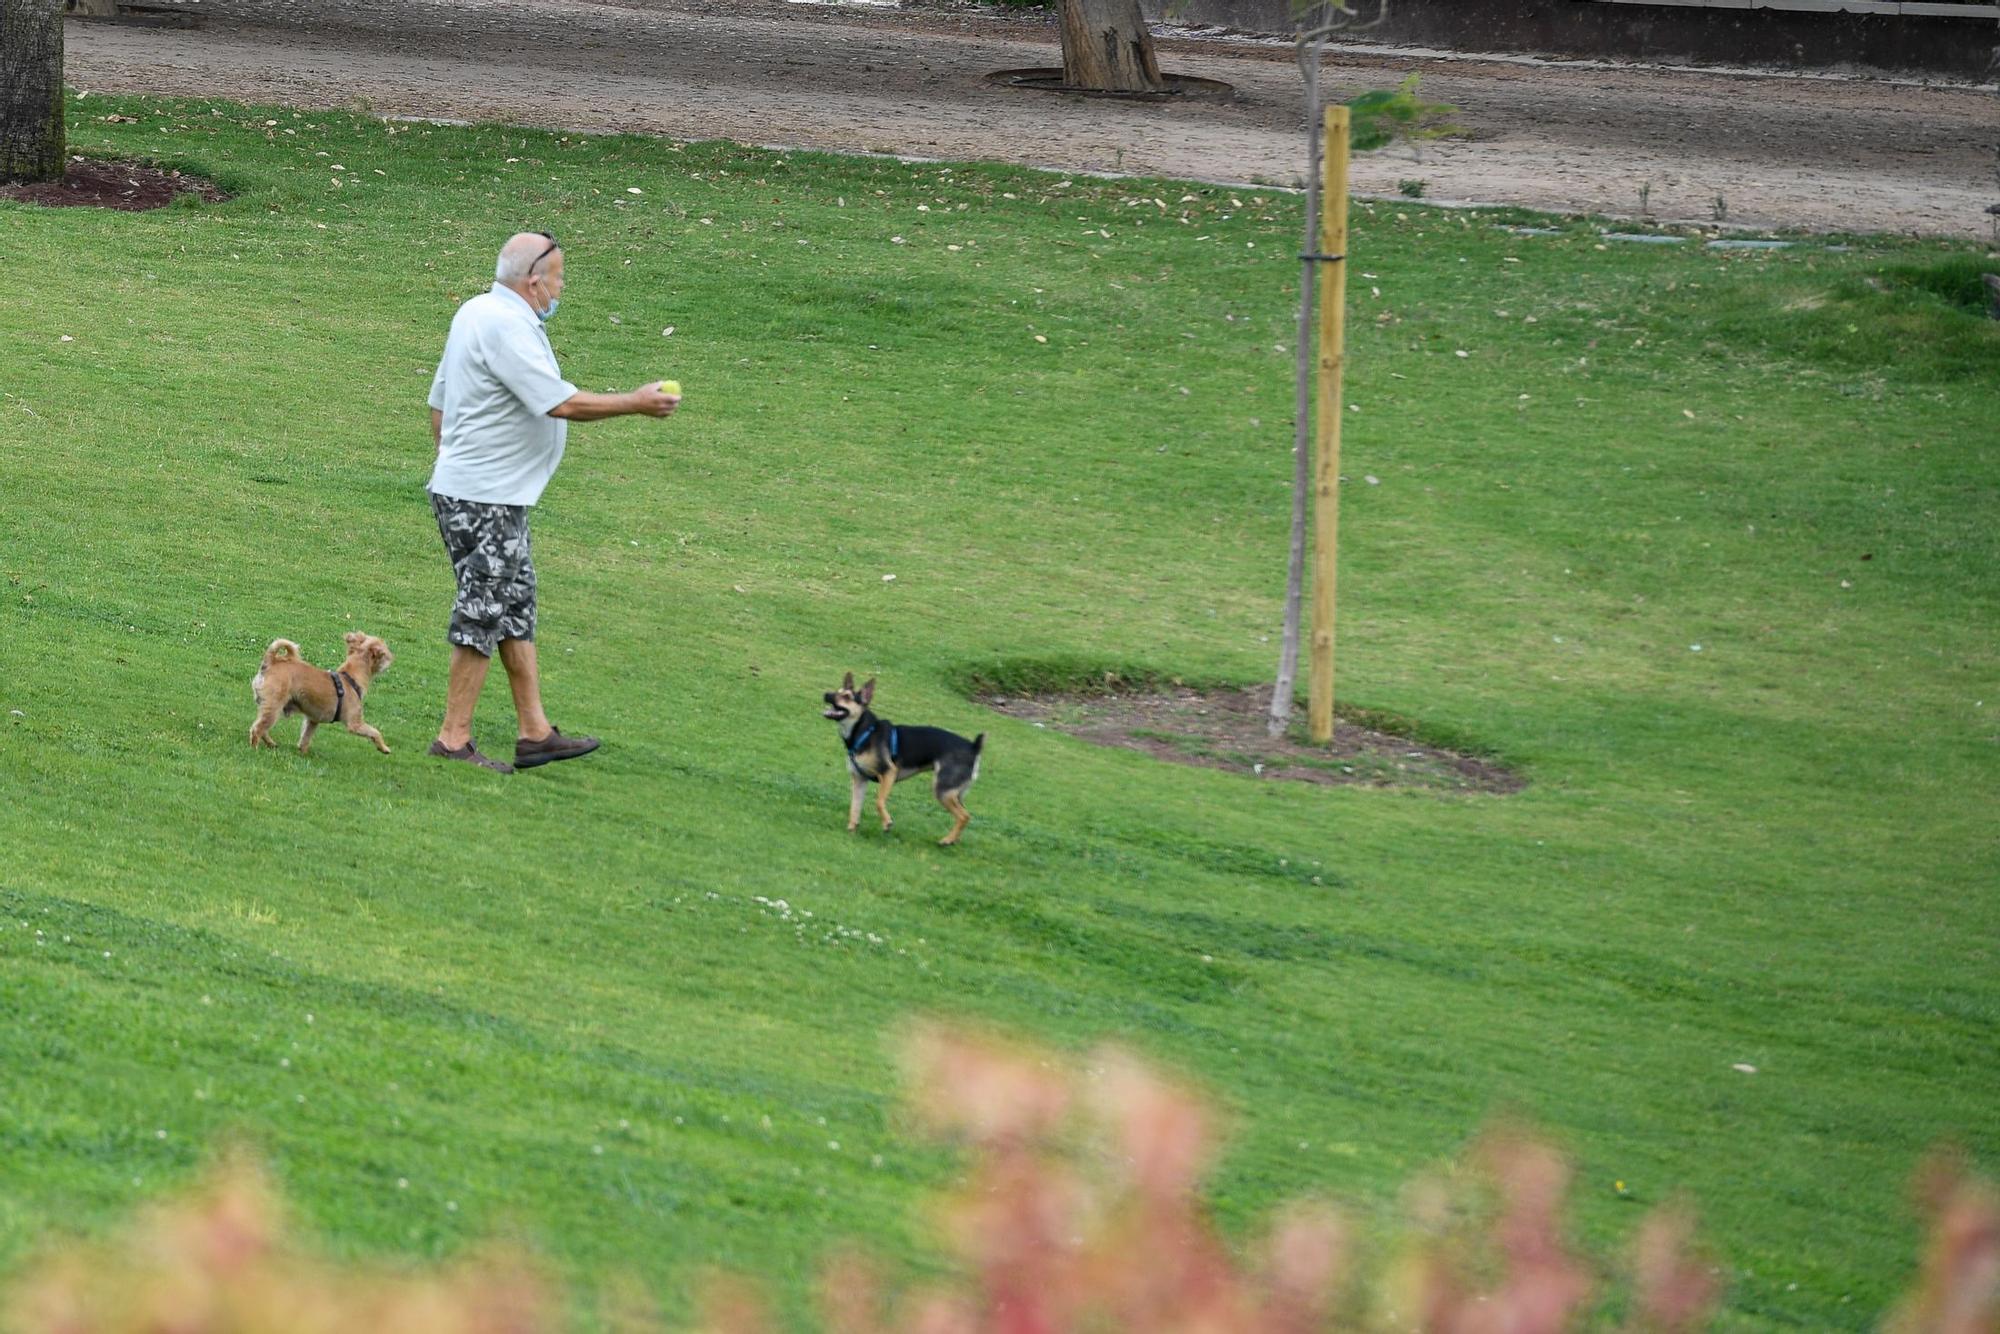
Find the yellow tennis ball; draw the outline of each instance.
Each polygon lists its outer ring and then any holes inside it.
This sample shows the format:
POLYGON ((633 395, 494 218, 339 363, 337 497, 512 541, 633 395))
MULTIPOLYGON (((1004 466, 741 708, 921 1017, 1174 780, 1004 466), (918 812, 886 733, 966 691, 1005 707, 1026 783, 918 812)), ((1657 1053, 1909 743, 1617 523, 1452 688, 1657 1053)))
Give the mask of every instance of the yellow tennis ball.
POLYGON ((673 396, 681 396, 681 384, 676 380, 665 380, 660 385, 659 391, 664 395, 673 396))

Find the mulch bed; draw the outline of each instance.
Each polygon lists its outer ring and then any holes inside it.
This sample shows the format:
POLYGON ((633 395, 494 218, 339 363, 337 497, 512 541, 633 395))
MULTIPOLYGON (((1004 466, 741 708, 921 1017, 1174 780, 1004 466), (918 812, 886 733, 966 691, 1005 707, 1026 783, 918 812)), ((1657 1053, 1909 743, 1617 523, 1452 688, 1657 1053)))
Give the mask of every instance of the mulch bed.
POLYGON ((221 202, 229 197, 220 188, 203 179, 135 162, 72 158, 61 180, 35 183, 0 183, 0 198, 55 207, 96 207, 127 211, 142 211, 165 206, 181 195, 192 194, 207 202, 221 202))
POLYGON ((1091 695, 981 695, 977 701, 997 712, 1079 737, 1095 744, 1138 750, 1169 762, 1230 770, 1266 780, 1408 788, 1446 793, 1469 792, 1505 794, 1522 790, 1526 780, 1494 761, 1414 741, 1337 717, 1332 744, 1319 747, 1306 739, 1302 712, 1288 736, 1274 741, 1265 733, 1270 687, 1202 691, 1185 687, 1091 695))

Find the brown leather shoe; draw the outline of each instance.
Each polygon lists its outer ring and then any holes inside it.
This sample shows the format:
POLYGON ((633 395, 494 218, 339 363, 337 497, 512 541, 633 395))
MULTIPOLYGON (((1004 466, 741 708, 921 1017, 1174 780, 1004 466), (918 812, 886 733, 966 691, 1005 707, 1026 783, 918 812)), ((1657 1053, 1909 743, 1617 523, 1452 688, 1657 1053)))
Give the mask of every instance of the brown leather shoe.
POLYGON ((515 768, 530 768, 553 762, 575 758, 590 753, 599 747, 599 739, 587 736, 566 736, 553 726, 550 735, 538 741, 517 738, 514 764, 515 768))
POLYGON ((446 748, 440 740, 433 740, 427 753, 431 756, 467 762, 500 774, 511 774, 515 767, 477 752, 476 746, 471 742, 456 750, 446 748))

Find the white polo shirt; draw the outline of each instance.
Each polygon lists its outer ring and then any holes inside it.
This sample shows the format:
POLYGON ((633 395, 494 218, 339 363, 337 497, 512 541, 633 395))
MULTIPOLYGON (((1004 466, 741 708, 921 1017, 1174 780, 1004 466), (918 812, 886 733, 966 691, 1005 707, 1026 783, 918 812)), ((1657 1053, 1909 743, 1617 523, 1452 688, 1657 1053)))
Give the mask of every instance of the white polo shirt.
POLYGON ((453 318, 444 352, 429 394, 429 405, 443 414, 440 450, 427 488, 430 493, 473 502, 533 506, 562 460, 568 423, 546 414, 579 391, 562 377, 545 331, 529 302, 497 281, 491 291, 463 302, 453 318))

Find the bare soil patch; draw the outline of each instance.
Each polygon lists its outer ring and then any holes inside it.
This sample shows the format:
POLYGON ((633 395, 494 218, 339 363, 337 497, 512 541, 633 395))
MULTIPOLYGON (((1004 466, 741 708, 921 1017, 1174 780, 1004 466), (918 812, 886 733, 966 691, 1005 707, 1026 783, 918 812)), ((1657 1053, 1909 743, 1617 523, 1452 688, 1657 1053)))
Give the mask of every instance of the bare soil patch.
POLYGON ((1321 784, 1411 788, 1442 793, 1513 794, 1527 785, 1523 778, 1495 761, 1411 739, 1380 727, 1387 720, 1371 715, 1337 717, 1332 745, 1316 746, 1305 738, 1303 720, 1285 738, 1272 740, 1265 731, 1270 686, 1204 690, 1177 686, 1152 690, 1083 695, 985 693, 974 698, 996 712, 1073 735, 1092 743, 1138 750, 1165 761, 1227 770, 1263 779, 1321 784))
POLYGON ((227 193, 204 179, 132 161, 72 159, 62 179, 33 183, 0 183, 0 198, 53 207, 94 207, 125 211, 143 211, 165 206, 183 195, 194 195, 209 203, 228 199, 227 193))
POLYGON ((1066 72, 1062 67, 1033 67, 1021 69, 998 70, 986 76, 988 82, 1023 90, 1061 93, 1075 96, 1142 101, 1166 101, 1185 98, 1192 99, 1228 100, 1234 97, 1235 91, 1231 85, 1218 80, 1168 73, 1161 75, 1166 87, 1156 91, 1132 92, 1100 90, 1073 86, 1065 82, 1066 72))
MULTIPOLYGON (((528 125, 1031 164, 1051 168, 1292 184, 1305 168, 1302 88, 1288 48, 1192 35, 1161 39, 1161 62, 1170 72, 1232 84, 1234 98, 1125 101, 1033 92, 989 80, 995 71, 1054 66, 1061 59, 1053 17, 925 0, 898 11, 748 0, 201 0, 202 29, 73 21, 67 30, 69 82, 95 91, 144 92, 528 125)), ((1423 181, 1426 201, 1503 203, 1564 213, 1643 214, 1650 221, 1849 231, 1895 231, 1979 239, 1992 237, 1994 94, 1978 88, 1492 58, 1449 59, 1391 48, 1341 48, 1326 60, 1327 93, 1343 97, 1420 73, 1424 96, 1455 105, 1472 137, 1358 156, 1351 169, 1354 190, 1394 199, 1403 180, 1423 181)))

